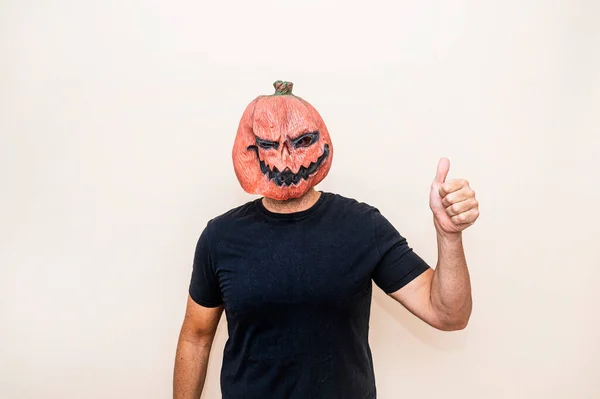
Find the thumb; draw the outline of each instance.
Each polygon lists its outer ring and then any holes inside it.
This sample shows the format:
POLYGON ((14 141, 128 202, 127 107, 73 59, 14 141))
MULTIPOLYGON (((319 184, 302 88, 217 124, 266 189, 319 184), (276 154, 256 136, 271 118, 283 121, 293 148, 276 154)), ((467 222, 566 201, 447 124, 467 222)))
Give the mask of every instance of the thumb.
POLYGON ((435 177, 434 182, 435 183, 443 184, 445 182, 450 166, 450 162, 448 158, 442 157, 439 161, 437 168, 437 172, 435 177))

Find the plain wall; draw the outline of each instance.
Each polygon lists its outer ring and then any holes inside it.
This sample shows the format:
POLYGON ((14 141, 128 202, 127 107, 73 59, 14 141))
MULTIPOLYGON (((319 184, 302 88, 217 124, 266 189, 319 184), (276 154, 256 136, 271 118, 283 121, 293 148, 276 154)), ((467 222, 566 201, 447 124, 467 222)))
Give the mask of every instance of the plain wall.
MULTIPOLYGON (((432 266, 436 260, 435 238, 427 193, 440 156, 451 159, 450 176, 469 179, 481 203, 481 219, 464 234, 473 287, 474 312, 468 329, 450 334, 431 329, 377 289, 373 301, 371 340, 380 398, 600 398, 600 211, 600 165, 595 158, 600 150, 600 1, 530 1, 248 1, 226 2, 134 0, 118 1, 2 0, 0 12, 0 397, 8 399, 51 398, 170 398, 176 341, 183 318, 194 246, 208 219, 254 198, 243 192, 234 176, 230 153, 242 109, 258 94, 271 94, 275 79, 294 81, 294 93, 307 99, 320 111, 331 133, 336 152, 330 175, 317 187, 376 205, 432 266)), ((223 318, 215 343, 204 398, 219 398, 219 369, 226 332, 223 318)))

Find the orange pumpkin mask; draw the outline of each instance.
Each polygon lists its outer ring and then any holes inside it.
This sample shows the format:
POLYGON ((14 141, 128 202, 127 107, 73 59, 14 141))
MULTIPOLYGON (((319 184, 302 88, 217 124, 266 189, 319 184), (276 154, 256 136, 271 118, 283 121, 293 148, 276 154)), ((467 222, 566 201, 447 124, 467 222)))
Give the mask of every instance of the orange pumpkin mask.
POLYGON ((275 81, 275 93, 271 95, 260 95, 247 106, 240 121, 232 152, 235 173, 243 189, 248 193, 261 195, 278 200, 283 200, 300 197, 324 179, 330 169, 333 157, 333 148, 329 134, 324 122, 315 108, 306 101, 292 94, 293 83, 289 82, 275 81))

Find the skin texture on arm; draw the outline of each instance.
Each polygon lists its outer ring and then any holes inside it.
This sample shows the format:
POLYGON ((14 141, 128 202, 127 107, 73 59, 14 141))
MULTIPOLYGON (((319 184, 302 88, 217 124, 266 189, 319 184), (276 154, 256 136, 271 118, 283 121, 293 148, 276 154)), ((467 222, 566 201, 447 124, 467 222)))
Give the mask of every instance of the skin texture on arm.
POLYGON ((428 324, 438 329, 446 331, 460 330, 467 326, 472 310, 471 284, 462 239, 462 231, 473 224, 479 216, 479 205, 474 192, 466 180, 460 179, 445 181, 449 168, 449 161, 443 157, 439 163, 436 177, 431 187, 430 206, 433 213, 437 236, 438 260, 436 268, 425 272, 404 287, 389 295, 404 306, 412 313, 428 324))
POLYGON ((472 307, 471 288, 469 275, 462 245, 462 237, 450 238, 438 237, 438 263, 435 270, 431 269, 425 272, 404 287, 389 295, 404 306, 412 313, 431 326, 440 330, 447 331, 460 330, 467 326, 471 313, 472 307))
POLYGON ((173 399, 199 399, 204 386, 208 364, 209 356, 215 333, 223 311, 223 306, 212 308, 204 307, 194 302, 188 294, 185 317, 181 329, 177 346, 173 382, 173 399))

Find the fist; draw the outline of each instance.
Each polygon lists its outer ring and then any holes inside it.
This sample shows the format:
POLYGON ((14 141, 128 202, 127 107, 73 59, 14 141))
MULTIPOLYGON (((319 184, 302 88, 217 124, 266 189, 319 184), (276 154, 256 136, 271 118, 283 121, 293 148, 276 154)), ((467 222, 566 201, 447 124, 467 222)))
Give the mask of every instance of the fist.
POLYGON ((474 224, 479 216, 479 204, 475 197, 475 193, 466 180, 462 179, 446 180, 450 165, 448 158, 441 158, 438 164, 436 176, 431 186, 430 199, 430 207, 433 213, 435 226, 438 232, 448 234, 459 233, 468 227, 474 224))

